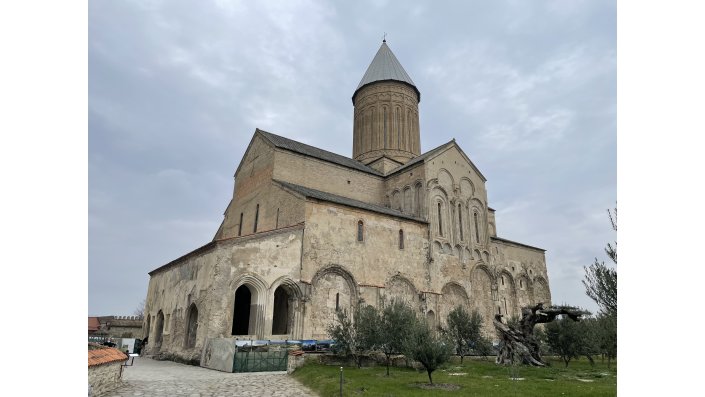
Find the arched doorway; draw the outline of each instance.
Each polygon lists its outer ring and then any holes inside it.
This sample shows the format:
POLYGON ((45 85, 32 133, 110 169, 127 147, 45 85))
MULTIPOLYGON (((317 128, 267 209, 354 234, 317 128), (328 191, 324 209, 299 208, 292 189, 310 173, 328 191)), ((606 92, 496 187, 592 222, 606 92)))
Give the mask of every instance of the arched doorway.
POLYGON ((164 317, 163 313, 160 309, 157 315, 155 334, 155 346, 156 348, 160 348, 162 343, 163 335, 164 321, 164 317))
POLYGON ((236 290, 235 299, 235 304, 232 331, 232 335, 246 335, 250 334, 250 316, 252 300, 252 294, 250 288, 246 285, 242 285, 236 290))
POLYGON ((275 289, 274 296, 273 314, 272 323, 272 328, 271 335, 282 335, 289 334, 291 330, 290 328, 291 320, 292 308, 290 304, 291 297, 288 291, 282 286, 280 286, 275 289))
POLYGON ((195 347, 198 325, 198 311, 196 305, 192 303, 189 309, 188 319, 186 331, 186 348, 191 348, 195 347))

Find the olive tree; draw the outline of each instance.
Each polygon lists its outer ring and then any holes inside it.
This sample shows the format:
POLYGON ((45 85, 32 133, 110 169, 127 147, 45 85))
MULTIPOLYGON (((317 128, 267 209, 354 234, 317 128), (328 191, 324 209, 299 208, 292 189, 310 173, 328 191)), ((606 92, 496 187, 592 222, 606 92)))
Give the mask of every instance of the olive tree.
POLYGON ((352 312, 352 316, 345 310, 338 310, 336 313, 336 322, 328 326, 327 332, 335 342, 335 349, 338 353, 352 356, 358 368, 360 368, 362 363, 362 358, 365 352, 374 349, 375 345, 375 329, 379 316, 377 309, 369 305, 357 305, 352 312))
POLYGON ((410 350, 411 356, 422 365, 427 372, 430 384, 433 384, 432 373, 443 364, 448 361, 453 349, 453 342, 449 340, 445 336, 432 332, 426 322, 418 322, 412 334, 410 350))
POLYGON ((564 362, 567 368, 571 359, 576 359, 581 355, 588 355, 592 364, 593 361, 590 352, 591 341, 590 340, 591 332, 590 322, 583 322, 579 323, 564 317, 546 325, 546 342, 550 347, 564 362))
POLYGON ((447 327, 443 329, 443 332, 452 343, 456 352, 460 357, 461 363, 463 362, 463 358, 473 350, 483 355, 491 349, 486 349, 489 342, 483 338, 481 331, 482 325, 482 317, 475 309, 471 312, 466 311, 462 306, 456 306, 449 314, 447 320, 447 327))
MULTIPOLYGON (((585 268, 585 278, 582 282, 586 289, 586 294, 597 303, 603 313, 616 316, 617 312, 617 269, 608 266, 603 262, 599 262, 596 258, 593 264, 585 268)), ((613 247, 609 242, 605 250, 606 253, 616 267, 617 264, 617 243, 615 242, 613 247)), ((614 217, 608 209, 608 213, 613 230, 617 232, 617 209, 614 208, 614 217)))
POLYGON ((375 346, 384 353, 386 360, 386 375, 389 376, 389 370, 391 363, 391 356, 397 354, 401 354, 408 351, 415 330, 417 326, 418 320, 413 310, 403 300, 392 300, 390 303, 383 306, 377 323, 375 335, 375 346))
POLYGON ((512 364, 518 359, 524 364, 535 366, 544 366, 549 365, 541 358, 540 347, 540 342, 534 333, 534 329, 537 324, 551 323, 560 315, 566 315, 572 320, 578 322, 583 315, 590 314, 582 310, 568 306, 550 306, 545 309, 542 302, 532 306, 522 307, 522 315, 517 325, 502 323, 502 314, 496 314, 493 324, 500 338, 500 347, 497 354, 496 363, 505 365, 512 364))
MULTIPOLYGON (((608 368, 612 359, 616 358, 617 350, 617 272, 616 268, 608 266, 603 262, 599 262, 596 258, 593 264, 585 268, 585 278, 583 282, 588 296, 596 302, 600 309, 597 321, 595 335, 598 339, 596 343, 601 354, 608 357, 608 368)), ((614 245, 608 243, 604 251, 616 267, 617 263, 617 244, 615 240, 614 245)), ((617 229, 617 209, 615 208, 613 213, 608 209, 608 214, 612 228, 616 233, 617 229)))

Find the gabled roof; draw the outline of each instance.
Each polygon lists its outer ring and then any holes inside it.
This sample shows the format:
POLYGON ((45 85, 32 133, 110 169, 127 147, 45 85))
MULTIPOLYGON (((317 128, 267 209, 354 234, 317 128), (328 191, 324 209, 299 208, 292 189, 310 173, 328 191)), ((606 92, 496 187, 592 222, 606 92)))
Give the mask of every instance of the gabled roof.
POLYGON ((260 129, 256 129, 256 134, 258 133, 271 143, 276 147, 333 163, 360 171, 378 176, 384 176, 380 172, 356 160, 337 154, 318 148, 277 135, 260 129))
POLYGON ((91 350, 88 350, 88 367, 109 363, 123 361, 127 360, 128 356, 119 350, 114 348, 106 347, 104 348, 99 348, 91 350))
POLYGON ((386 40, 384 40, 355 91, 352 98, 354 104, 356 93, 363 87, 376 82, 383 81, 397 81, 407 84, 415 90, 420 102, 420 92, 386 43, 386 40))
POLYGON ((447 143, 430 150, 429 151, 414 158, 402 166, 393 170, 384 176, 388 177, 408 169, 420 163, 432 158, 450 148, 451 147, 455 146, 460 153, 483 180, 484 181, 488 181, 484 176, 469 158, 455 141, 455 138, 447 143))
POLYGON ((98 317, 88 317, 88 331, 98 331, 100 328, 100 322, 98 317))
POLYGON ((453 145, 455 141, 451 141, 447 143, 439 146, 429 151, 411 159, 411 160, 402 166, 393 170, 386 176, 389 176, 410 168, 417 164, 421 163, 427 159, 436 155, 442 152, 453 145))
POLYGON ((406 219, 422 223, 429 223, 424 220, 402 212, 386 207, 368 203, 353 199, 336 195, 329 193, 277 180, 273 180, 283 187, 301 195, 305 197, 333 203, 374 212, 406 219))

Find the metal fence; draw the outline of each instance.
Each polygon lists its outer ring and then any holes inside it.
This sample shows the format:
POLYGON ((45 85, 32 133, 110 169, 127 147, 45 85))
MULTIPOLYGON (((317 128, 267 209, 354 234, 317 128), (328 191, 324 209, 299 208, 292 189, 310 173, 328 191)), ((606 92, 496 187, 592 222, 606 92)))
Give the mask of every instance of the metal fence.
POLYGON ((287 371, 288 356, 290 351, 297 350, 302 350, 311 352, 316 351, 328 351, 331 347, 333 341, 327 340, 320 341, 314 340, 244 340, 236 342, 237 348, 233 358, 233 372, 287 371))

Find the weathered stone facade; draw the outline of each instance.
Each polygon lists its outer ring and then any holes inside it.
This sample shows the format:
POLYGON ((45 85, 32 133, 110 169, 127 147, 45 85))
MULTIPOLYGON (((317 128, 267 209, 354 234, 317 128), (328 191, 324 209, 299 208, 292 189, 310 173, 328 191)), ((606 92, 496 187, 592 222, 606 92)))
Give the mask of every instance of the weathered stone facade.
POLYGON ((369 70, 355 94, 354 159, 334 154, 257 129, 236 172, 233 197, 213 241, 151 272, 144 327, 149 331, 148 353, 163 352, 186 359, 200 358, 206 340, 213 338, 267 339, 326 339, 326 326, 333 322, 336 311, 362 302, 378 306, 383 299, 398 298, 407 302, 434 325, 445 325, 448 312, 458 305, 477 310, 485 317, 485 332, 492 336, 491 317, 496 313, 517 317, 521 306, 539 301, 551 303, 544 250, 497 237, 494 210, 488 206, 485 178, 454 140, 420 155, 418 123, 418 92, 404 71, 404 81, 397 81, 376 63, 379 56, 394 57, 384 43, 370 68, 379 67, 372 75, 369 70), (374 117, 366 127, 365 110, 397 106, 410 116, 389 129, 385 140, 383 123, 374 117))

